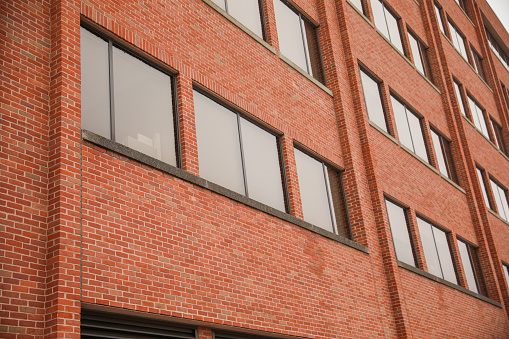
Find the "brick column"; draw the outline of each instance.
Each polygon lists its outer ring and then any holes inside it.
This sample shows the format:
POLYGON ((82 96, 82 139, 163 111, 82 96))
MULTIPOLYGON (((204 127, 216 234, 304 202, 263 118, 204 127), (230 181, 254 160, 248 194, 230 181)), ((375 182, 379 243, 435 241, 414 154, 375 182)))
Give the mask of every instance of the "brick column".
POLYGON ((199 175, 199 170, 198 153, 195 120, 194 104, 193 97, 192 79, 186 75, 180 74, 177 77, 178 119, 179 122, 182 169, 195 175, 199 175))

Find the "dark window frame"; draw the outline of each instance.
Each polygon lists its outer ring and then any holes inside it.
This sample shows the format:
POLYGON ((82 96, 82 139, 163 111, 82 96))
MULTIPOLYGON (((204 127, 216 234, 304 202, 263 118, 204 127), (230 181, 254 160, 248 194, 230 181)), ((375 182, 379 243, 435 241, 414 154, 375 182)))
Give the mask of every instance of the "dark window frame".
MULTIPOLYGON (((407 30, 409 37, 413 38, 417 42, 419 55, 424 73, 422 74, 432 82, 430 83, 434 83, 434 78, 428 51, 429 47, 425 45, 423 41, 418 37, 419 36, 407 26, 407 30)), ((417 67, 413 49, 412 49, 411 45, 408 49, 412 53, 414 65, 417 67)))
POLYGON ((369 116, 368 105, 364 88, 364 84, 362 82, 362 73, 366 74, 371 80, 377 84, 379 95, 379 97, 386 126, 385 132, 390 135, 394 136, 393 128, 391 126, 390 120, 387 103, 384 95, 383 84, 383 80, 382 80, 366 67, 360 63, 358 64, 359 70, 359 76, 362 90, 363 94, 364 102, 368 119, 370 121, 381 129, 383 130, 383 127, 375 123, 375 121, 370 119, 369 116))
MULTIPOLYGON (((505 201, 509 206, 509 189, 507 188, 491 175, 488 175, 488 176, 490 183, 491 192, 493 195, 493 207, 497 208, 495 209, 491 209, 495 212, 503 219, 509 222, 509 216, 504 217, 501 212, 499 207, 497 201, 495 194, 499 195, 498 194, 498 192, 494 192, 492 187, 492 183, 499 187, 497 188, 504 192, 505 200, 505 201)), ((505 215, 505 210, 504 213, 505 215)))
MULTIPOLYGON (((457 172, 457 167, 456 167, 451 145, 452 141, 443 135, 439 130, 434 127, 430 125, 430 132, 436 134, 440 142, 439 146, 444 158, 447 171, 447 177, 459 186, 459 178, 457 172)), ((437 146, 434 141, 432 136, 432 141, 434 146, 435 154, 437 146)), ((434 166, 440 170, 438 163, 434 166)))
MULTIPOLYGON (((378 30, 386 39, 390 41, 392 45, 396 47, 397 50, 404 54, 407 48, 405 41, 403 37, 402 23, 402 19, 400 15, 388 4, 386 0, 370 0, 372 1, 376 1, 380 2, 383 8, 384 12, 384 19, 385 23, 389 36, 386 36, 379 28, 378 30), (401 51, 393 40, 390 35, 391 35, 387 19, 386 11, 395 19, 397 25, 399 36, 399 41, 401 45, 401 51)), ((376 28, 376 23, 373 14, 373 23, 376 28)))
POLYGON ((476 169, 478 180, 480 180, 479 177, 479 173, 481 176, 482 181, 480 183, 483 196, 483 199, 488 209, 494 211, 493 206, 494 201, 493 203, 492 196, 488 193, 492 190, 488 187, 488 183, 486 179, 488 177, 489 180, 489 176, 485 169, 477 164, 476 165, 476 169))
POLYGON ((467 91, 467 95, 468 109, 470 111, 471 121, 480 133, 491 141, 493 140, 491 134, 487 117, 488 117, 488 114, 486 110, 479 102, 471 93, 467 91), (478 117, 477 113, 474 113, 470 104, 470 101, 473 102, 476 106, 481 112, 482 118, 484 122, 484 126, 486 129, 486 135, 482 130, 482 126, 478 126, 476 122, 476 116, 478 117))
MULTIPOLYGON (((460 112, 464 117, 470 121, 472 121, 472 116, 470 115, 471 113, 469 109, 467 109, 468 105, 468 101, 466 100, 464 92, 468 91, 464 91, 464 87, 463 84, 454 77, 453 78, 453 86, 455 87, 455 95, 458 101, 460 112), (458 94, 461 95, 458 99, 458 94), (456 90, 459 92, 460 93, 457 93, 456 90), (457 89, 456 88, 457 85, 457 89)), ((467 93, 467 97, 468 97, 468 93, 467 93)))
MULTIPOLYGON (((483 295, 489 298, 489 295, 484 274, 480 260, 478 252, 479 247, 462 238, 457 235, 457 242, 461 242, 465 244, 468 252, 469 257, 468 259, 472 268, 477 290, 477 294, 483 295)), ((465 272, 463 260, 460 251, 459 255, 461 263, 465 272)), ((468 288, 473 292, 475 292, 468 288)))
MULTIPOLYGON (((263 0, 256 0, 258 3, 260 18, 260 25, 262 36, 259 37, 264 41, 268 43, 267 29, 266 27, 265 12, 263 4, 263 0)), ((223 0, 225 3, 225 9, 221 8, 215 1, 216 0, 210 0, 225 12, 236 20, 249 30, 254 34, 258 36, 257 34, 248 27, 240 20, 236 17, 231 14, 230 13, 228 7, 228 2, 231 1, 236 1, 234 0, 223 0)))
POLYGON ((473 59, 471 63, 477 74, 482 78, 485 83, 487 80, 486 74, 484 66, 484 60, 482 57, 475 49, 471 44, 470 46, 472 58, 473 59))
POLYGON ((501 152, 508 156, 509 157, 507 144, 504 137, 502 126, 492 117, 490 117, 490 119, 495 139, 494 142, 497 146, 501 152))
POLYGON ((437 15, 437 20, 439 24, 440 31, 445 35, 448 36, 447 30, 448 30, 445 19, 443 7, 438 3, 435 0, 434 4, 435 10, 435 15, 437 15))
MULTIPOLYGON (((468 50, 468 44, 467 40, 465 36, 450 17, 448 17, 447 20, 448 26, 450 31, 448 37, 456 50, 457 50, 460 55, 464 58, 466 62, 470 64, 471 63, 471 59, 470 54, 468 50), (462 54, 461 47, 456 45, 455 41, 454 43, 455 37, 452 35, 454 34, 460 37, 462 41, 464 50, 465 50, 465 55, 462 54), (454 32, 450 30, 452 26, 454 32)), ((459 40, 458 43, 462 43, 459 40)))

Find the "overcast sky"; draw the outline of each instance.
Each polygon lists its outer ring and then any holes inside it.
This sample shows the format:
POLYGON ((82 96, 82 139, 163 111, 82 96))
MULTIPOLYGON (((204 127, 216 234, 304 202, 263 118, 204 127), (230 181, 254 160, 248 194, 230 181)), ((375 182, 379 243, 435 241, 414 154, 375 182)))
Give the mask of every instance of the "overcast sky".
POLYGON ((504 25, 507 31, 509 32, 509 0, 487 0, 488 4, 489 3, 493 10, 500 20, 504 25))

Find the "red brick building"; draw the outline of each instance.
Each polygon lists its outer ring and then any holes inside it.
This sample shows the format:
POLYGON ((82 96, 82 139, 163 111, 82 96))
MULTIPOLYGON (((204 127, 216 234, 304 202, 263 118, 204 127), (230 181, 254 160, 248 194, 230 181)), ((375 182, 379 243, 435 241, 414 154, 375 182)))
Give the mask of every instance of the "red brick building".
POLYGON ((1 243, 0 338, 11 338, 369 338, 509 338, 509 206, 509 36, 485 0, 231 0, 43 1, 5 0, 0 3, 0 196, 1 243))

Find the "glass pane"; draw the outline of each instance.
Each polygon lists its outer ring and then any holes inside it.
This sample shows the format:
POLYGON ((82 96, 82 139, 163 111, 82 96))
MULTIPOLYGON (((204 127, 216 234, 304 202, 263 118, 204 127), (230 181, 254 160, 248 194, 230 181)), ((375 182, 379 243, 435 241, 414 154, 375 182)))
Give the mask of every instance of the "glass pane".
POLYGON ((460 54, 468 61, 468 56, 467 52, 465 39, 458 33, 457 33, 459 49, 460 50, 460 54))
POLYGON ((496 183, 492 180, 490 178, 490 182, 491 186, 495 199, 497 209, 498 213, 503 219, 507 220, 507 212, 505 211, 508 211, 506 195, 504 190, 496 183))
POLYGON ((346 199, 344 193, 341 175, 339 172, 332 168, 326 166, 328 175, 329 190, 331 194, 332 198, 334 214, 335 217, 338 234, 343 236, 347 238, 351 238, 349 221, 347 212, 346 199))
POLYGON ((446 162, 444 155, 442 151, 441 143, 440 139, 442 139, 432 130, 431 129, 431 134, 435 152, 437 159, 438 165, 441 173, 447 176, 448 176, 448 174, 446 162))
POLYGON ((459 85, 455 82, 454 83, 455 90, 457 98, 457 99, 459 103, 459 107, 462 114, 466 117, 466 111, 464 105, 464 104, 460 90, 460 89, 459 85))
POLYGON ((508 285, 509 287, 509 267, 504 265, 503 265, 506 281, 506 282, 508 285))
POLYGON ((441 32, 445 34, 445 32, 441 15, 440 10, 435 4, 435 10, 437 18, 440 28, 441 32))
POLYGON ((402 144, 414 152, 414 145, 413 147, 412 139, 408 123, 405 109, 404 105, 399 102, 398 100, 391 96, 391 100, 396 122, 396 125, 398 132, 399 139, 402 144))
POLYGON ((502 204, 503 210, 504 208, 504 213, 505 215, 503 216, 506 221, 509 221, 509 204, 507 196, 507 191, 506 191, 501 188, 500 189, 500 193, 502 204))
POLYGON ((412 249, 412 247, 404 209, 387 200, 386 201, 387 212, 397 259, 410 265, 416 266, 412 249))
POLYGON ((429 161, 423 134, 420 119, 411 112, 407 110, 407 115, 413 142, 416 154, 424 160, 429 161))
POLYGON ((111 138, 109 80, 108 43, 81 27, 81 99, 82 111, 81 120, 82 128, 93 132, 107 138, 111 138))
POLYGON ((370 76, 366 74, 361 70, 360 72, 364 95, 366 107, 368 114, 368 118, 378 126, 384 130, 384 131, 388 132, 385 117, 384 111, 382 106, 381 97, 379 89, 379 84, 373 80, 370 76))
POLYGON ((212 1, 224 10, 226 10, 225 1, 226 0, 212 0, 212 1))
POLYGON ((285 212, 285 207, 277 142, 277 138, 273 135, 241 117, 242 147, 243 145, 245 167, 249 197, 253 199, 285 212))
POLYGON ((398 22, 391 12, 386 9, 385 10, 385 15, 390 36, 390 41, 397 47, 399 51, 403 53, 403 48, 402 44, 401 39, 398 22))
POLYGON ((442 144, 442 151, 445 156, 446 164, 447 164, 448 176, 449 178, 459 185, 459 180, 457 174, 451 147, 451 144, 443 138, 441 138, 442 144))
POLYGON ((486 123, 484 118, 484 114, 482 110, 474 101, 469 98, 469 102, 473 116, 474 116, 474 123, 483 134, 488 137, 488 135, 486 123))
POLYGON ((473 268, 471 263, 470 254, 469 252, 466 244, 459 240, 458 241, 458 245, 461 258, 466 277, 468 288, 472 291, 478 294, 478 290, 476 282, 473 268))
POLYGON ((333 227, 330 210, 322 163, 314 159, 297 149, 295 149, 295 157, 302 204, 304 220, 310 223, 325 229, 333 233, 333 227))
POLYGON ((237 119, 237 115, 219 104, 194 90, 194 100, 197 140, 200 176, 204 178, 241 194, 245 194, 244 182, 237 119))
POLYGON ((307 21, 303 20, 302 22, 304 26, 305 30, 306 48, 308 55, 311 68, 311 75, 316 79, 325 85, 325 78, 323 72, 322 62, 321 57, 317 33, 315 27, 307 21))
POLYGON ((141 61, 114 47, 113 56, 114 91, 115 115, 115 135, 116 141, 145 154, 170 164, 176 167, 176 157, 175 138, 173 122, 172 87, 171 77, 149 66, 141 61))
POLYGON ((279 0, 274 1, 275 8, 276 24, 278 35, 279 45, 281 53, 302 69, 308 72, 306 61, 306 57, 302 35, 301 25, 299 16, 287 6, 279 0))
POLYGON ((490 209, 490 205, 486 190, 486 186, 484 181, 484 177, 482 171, 478 168, 476 168, 477 173, 479 182, 481 186, 482 192, 486 206, 490 209))
POLYGON ((408 35, 409 39, 412 53, 414 59, 414 63, 417 69, 423 74, 425 74, 425 70, 424 69, 423 64, 420 53, 419 44, 417 40, 410 34, 408 35))
POLYGON ((363 12, 363 8, 361 0, 350 0, 351 3, 354 4, 357 9, 359 9, 359 11, 363 12))
POLYGON ((451 255, 450 247, 448 242, 446 233, 443 231, 433 226, 433 233, 439 257, 443 275, 444 279, 452 283, 457 284, 457 279, 453 262, 451 255))
POLYGON ((390 39, 390 36, 388 28, 386 22, 385 17, 385 13, 384 7, 380 0, 372 0, 371 3, 374 18, 374 22, 376 27, 383 35, 389 39, 390 39))
POLYGON ((257 35, 262 38, 263 38, 259 3, 258 0, 229 0, 228 3, 228 13, 257 35))
POLYGON ((439 257, 437 251, 433 234, 432 227, 429 223, 417 217, 418 226, 422 244, 428 269, 428 272, 436 276, 443 278, 442 270, 441 270, 439 257))

